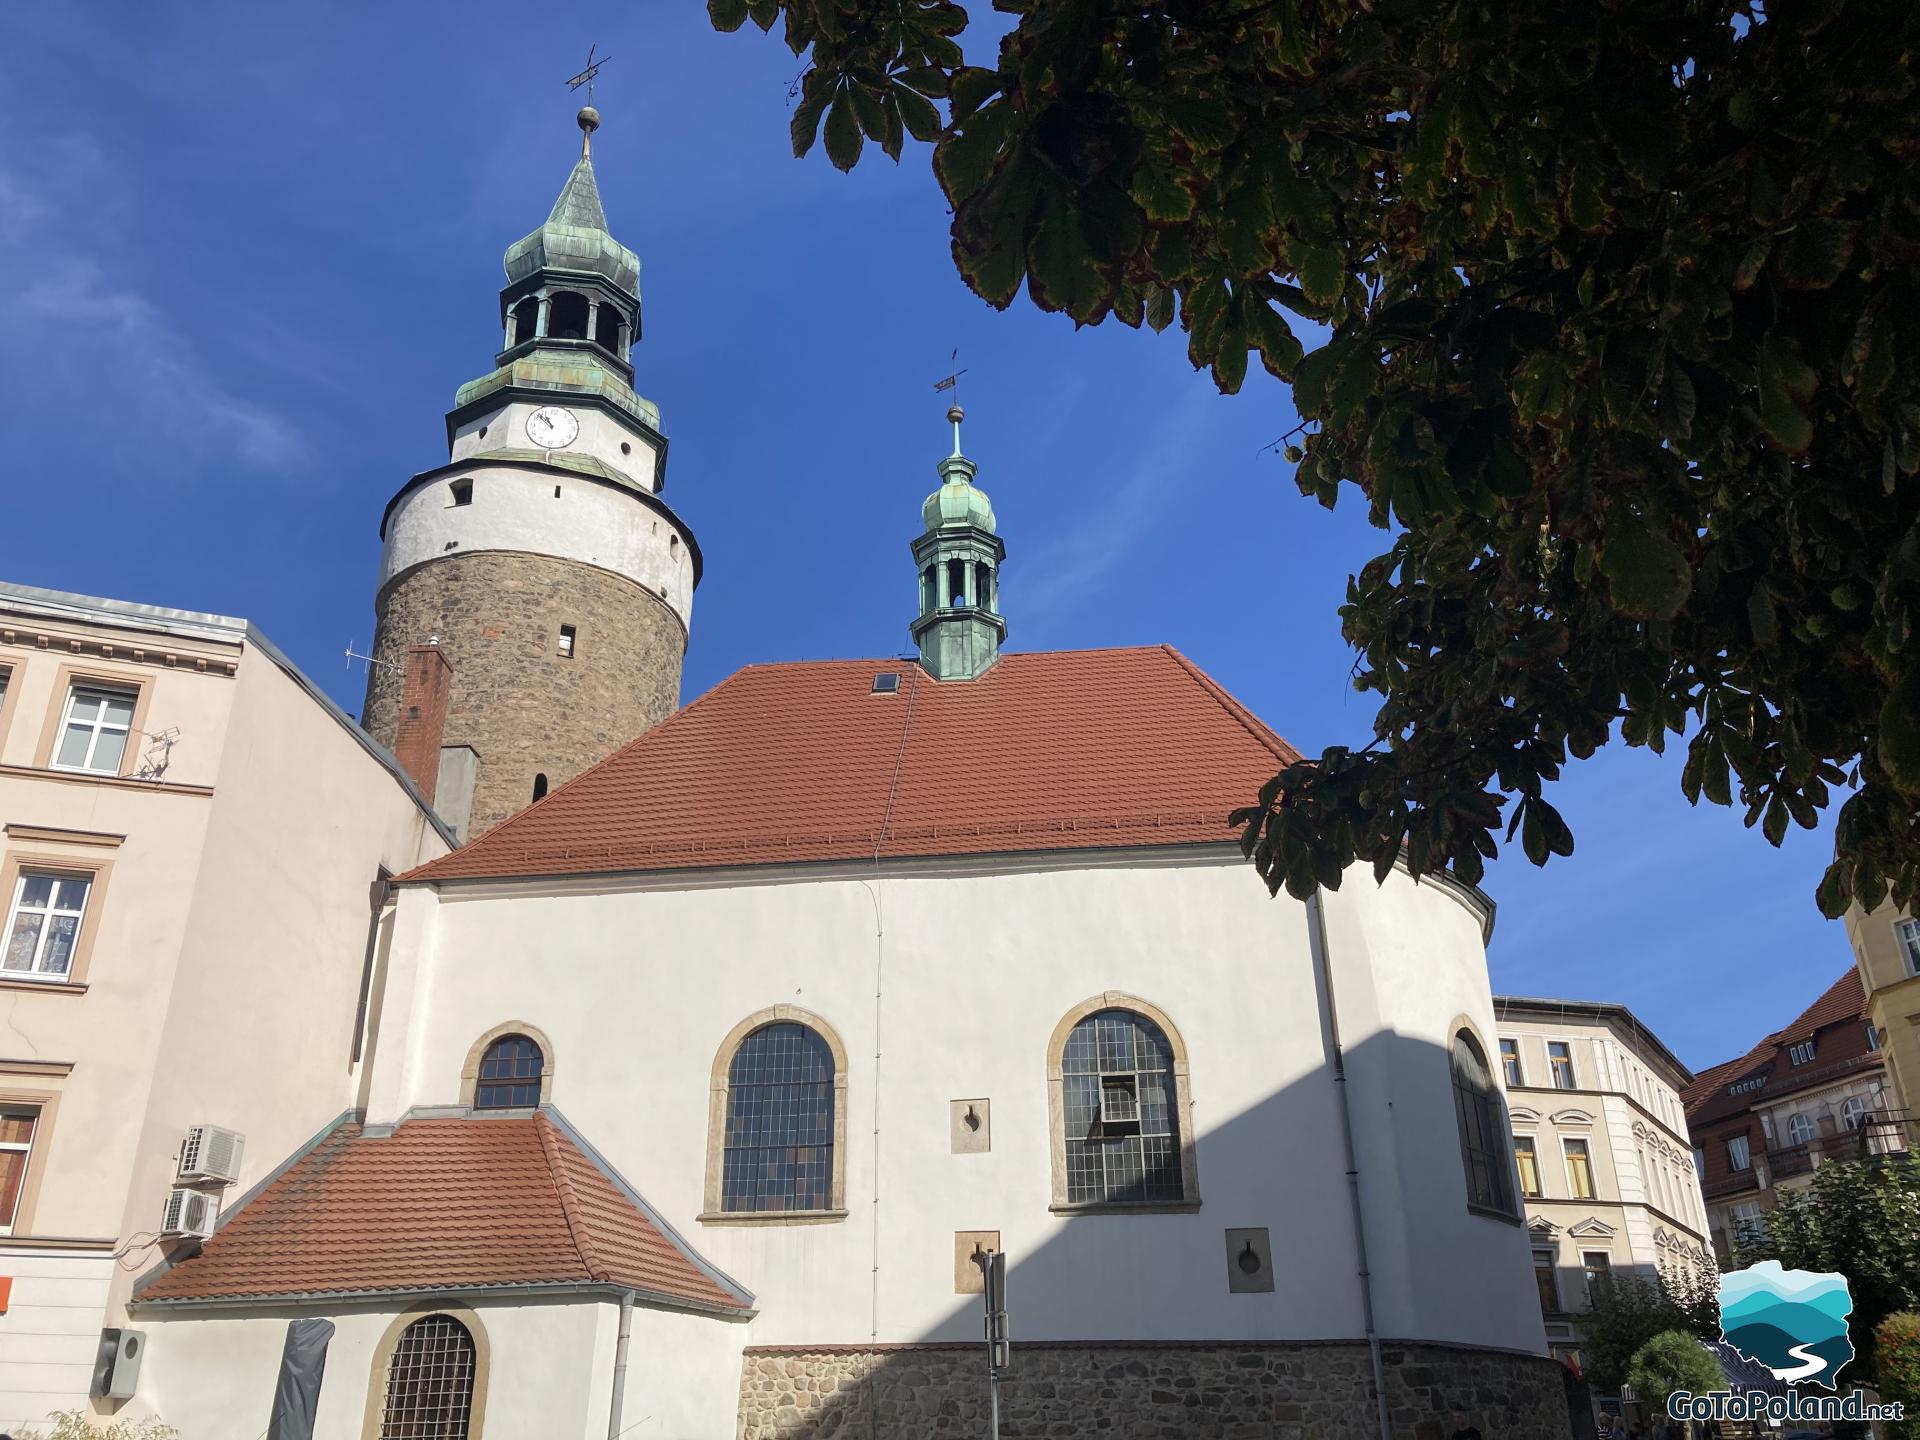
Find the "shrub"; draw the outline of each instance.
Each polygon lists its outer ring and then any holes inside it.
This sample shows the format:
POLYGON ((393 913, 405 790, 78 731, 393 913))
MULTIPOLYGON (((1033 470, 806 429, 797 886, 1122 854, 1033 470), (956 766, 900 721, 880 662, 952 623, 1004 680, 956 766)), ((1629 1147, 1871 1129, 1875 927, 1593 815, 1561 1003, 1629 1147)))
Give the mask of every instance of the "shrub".
POLYGON ((1916 1416, 1916 1407, 1920 1405, 1920 1315, 1909 1310, 1889 1314, 1875 1332, 1877 1360, 1877 1387, 1884 1401, 1904 1403, 1909 1419, 1889 1427, 1890 1433, 1904 1440, 1920 1435, 1920 1416, 1916 1416))
POLYGON ((1694 1336, 1678 1329, 1652 1336, 1633 1356, 1629 1370, 1629 1380, 1638 1398, 1657 1412, 1664 1412, 1669 1394, 1679 1391, 1701 1392, 1719 1388, 1725 1383, 1719 1364, 1694 1336))
POLYGON ((53 1424, 52 1430, 20 1429, 11 1432, 15 1440, 178 1440, 179 1432, 155 1416, 119 1420, 104 1428, 95 1428, 81 1410, 55 1411, 51 1417, 53 1424))

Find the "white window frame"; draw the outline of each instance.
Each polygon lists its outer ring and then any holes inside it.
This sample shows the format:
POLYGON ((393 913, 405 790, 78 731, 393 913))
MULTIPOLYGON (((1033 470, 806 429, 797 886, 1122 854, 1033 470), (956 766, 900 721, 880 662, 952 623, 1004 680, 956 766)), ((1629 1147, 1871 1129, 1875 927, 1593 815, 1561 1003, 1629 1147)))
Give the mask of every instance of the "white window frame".
POLYGON ((37 1142, 44 1119, 44 1109, 42 1105, 25 1102, 16 1102, 0 1105, 0 1112, 32 1112, 32 1127, 26 1142, 0 1141, 0 1153, 16 1153, 22 1156, 20 1189, 15 1193, 13 1210, 0 1224, 0 1235, 9 1236, 13 1234, 21 1202, 24 1198, 32 1164, 33 1148, 37 1142))
POLYGON ((1547 1046, 1549 1073, 1555 1089, 1570 1091, 1578 1088, 1570 1042, 1560 1041, 1548 1041, 1547 1046))
POLYGON ((59 759, 69 728, 74 724, 73 711, 76 699, 82 695, 99 695, 127 699, 130 703, 130 712, 138 711, 138 689, 80 680, 70 682, 49 762, 50 768, 73 773, 104 775, 120 775, 132 745, 132 712, 125 726, 106 721, 104 710, 92 721, 85 759, 80 764, 62 764, 59 759), (120 762, 109 769, 93 765, 102 733, 118 733, 125 737, 120 762))
POLYGON ((1904 917, 1894 921, 1895 938, 1903 953, 1909 976, 1920 975, 1920 919, 1904 917))
POLYGON ((1817 1128, 1811 1118, 1803 1112, 1794 1112, 1789 1116, 1786 1129, 1788 1144, 1794 1146, 1811 1143, 1817 1128))
POLYGON ((1500 1037, 1497 1042, 1504 1079, 1509 1086, 1525 1086, 1524 1073, 1517 1037, 1500 1037))
POLYGON ((1840 1118, 1843 1129, 1849 1132, 1859 1132, 1871 1107, 1867 1098, 1860 1095, 1853 1095, 1845 1098, 1840 1108, 1840 1118))
POLYGON ((0 968, 0 978, 29 979, 60 984, 70 980, 74 961, 78 957, 88 906, 91 900, 95 877, 91 874, 40 867, 24 868, 18 874, 7 912, 4 930, 0 932, 0 959, 4 958, 11 945, 17 919, 23 911, 44 917, 35 946, 32 966, 23 969, 0 968), (67 970, 51 973, 43 969, 55 917, 73 916, 73 944, 69 952, 67 970), (24 892, 29 880, 48 879, 54 882, 47 906, 27 906, 24 902, 24 892), (86 888, 78 910, 58 905, 62 883, 77 880, 86 888))
POLYGON ((1734 1173, 1744 1173, 1751 1170, 1751 1154, 1750 1137, 1745 1135, 1727 1137, 1726 1143, 1729 1167, 1734 1173), (1738 1147, 1738 1158, 1736 1158, 1736 1147, 1738 1147))
POLYGON ((1561 1143, 1570 1199, 1597 1199, 1597 1180, 1591 1144, 1585 1137, 1562 1137, 1561 1143), (1576 1181, 1572 1160, 1575 1153, 1574 1146, 1579 1146, 1579 1154, 1585 1162, 1586 1188, 1584 1195, 1576 1181))
POLYGON ((1817 1043, 1815 1039, 1811 1038, 1791 1045, 1789 1053, 1791 1064, 1798 1066, 1810 1063, 1815 1058, 1817 1043))
POLYGON ((1743 1243, 1745 1237, 1743 1232, 1751 1230, 1756 1237, 1764 1238, 1767 1228, 1764 1217, 1765 1211, 1758 1201, 1740 1202, 1728 1208, 1730 1241, 1735 1244, 1743 1243))

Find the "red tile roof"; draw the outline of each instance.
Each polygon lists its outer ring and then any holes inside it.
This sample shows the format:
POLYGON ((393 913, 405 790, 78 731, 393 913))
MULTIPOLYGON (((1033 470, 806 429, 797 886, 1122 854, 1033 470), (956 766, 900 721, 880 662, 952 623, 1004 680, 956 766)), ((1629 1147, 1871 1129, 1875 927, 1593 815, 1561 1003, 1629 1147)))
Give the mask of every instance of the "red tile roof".
POLYGON ((639 1291, 657 1301, 744 1315, 752 1298, 705 1266, 585 1150, 572 1132, 544 1111, 530 1116, 407 1120, 386 1137, 367 1137, 359 1124, 343 1122, 230 1217, 196 1255, 152 1276, 136 1293, 141 1302, 600 1283, 639 1291))
POLYGON ((936 681, 910 659, 807 662, 746 667, 671 718, 489 833, 400 879, 420 881, 999 852, 1222 842, 1234 838, 1226 819, 1299 754, 1177 651, 1158 647, 1007 655, 973 681, 936 681), (873 694, 875 675, 898 674, 898 694, 873 694))

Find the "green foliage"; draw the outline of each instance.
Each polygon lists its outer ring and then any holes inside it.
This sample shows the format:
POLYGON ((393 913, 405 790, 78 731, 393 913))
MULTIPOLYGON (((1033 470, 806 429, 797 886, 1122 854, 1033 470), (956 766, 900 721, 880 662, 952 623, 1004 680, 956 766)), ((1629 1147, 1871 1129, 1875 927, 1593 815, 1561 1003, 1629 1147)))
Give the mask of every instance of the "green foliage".
POLYGON ((1777 1259, 1785 1268, 1845 1274, 1854 1306, 1848 1325, 1859 1369, 1842 1372, 1854 1384, 1879 1373, 1874 1341, 1880 1325, 1890 1314, 1920 1309, 1920 1157, 1901 1155, 1865 1161, 1826 1163, 1817 1170, 1808 1189, 1781 1192, 1763 1234, 1748 1234, 1736 1252, 1741 1267, 1763 1259, 1777 1259))
POLYGON ((1890 1314, 1875 1330, 1876 1351, 1878 1358, 1878 1388, 1884 1401, 1901 1403, 1910 1419, 1890 1426, 1890 1433, 1902 1440, 1920 1433, 1920 1315, 1907 1310, 1890 1314))
POLYGON ((1654 1337, 1674 1331, 1702 1339, 1719 1339, 1717 1278, 1706 1271, 1675 1269, 1653 1280, 1621 1275, 1596 1288, 1592 1310, 1581 1319, 1582 1349, 1585 1376, 1599 1391, 1615 1391, 1628 1380, 1634 1356, 1654 1337))
POLYGON ((11 1432, 16 1440, 178 1440, 179 1430, 165 1424, 157 1417, 118 1420, 104 1427, 94 1427, 82 1410, 56 1411, 50 1416, 54 1423, 52 1430, 20 1429, 11 1432))
POLYGON ((1668 1396, 1678 1391, 1697 1393, 1722 1388, 1726 1382, 1718 1363, 1691 1333, 1677 1329, 1654 1335, 1634 1353, 1629 1368, 1629 1380, 1637 1396, 1656 1413, 1664 1412, 1668 1396))
MULTIPOLYGON (((1465 0, 995 0, 1013 19, 989 65, 962 56, 968 11, 949 0, 709 0, 719 27, 784 20, 785 43, 808 61, 792 123, 798 153, 822 131, 835 166, 934 132, 925 101, 945 102, 932 165, 952 209, 952 253, 964 281, 997 307, 1020 294, 1081 324, 1182 325, 1190 359, 1230 392, 1258 365, 1291 385, 1298 424, 1285 447, 1300 490, 1330 507, 1350 487, 1391 539, 1346 589, 1343 632, 1361 655, 1355 685, 1380 697, 1372 742, 1292 766, 1235 820, 1268 885, 1303 896, 1359 861, 1477 880, 1503 837, 1540 864, 1574 845, 1542 787, 1613 737, 1657 750, 1685 738, 1684 794, 1742 809, 1774 844, 1850 789, 1818 902, 1827 913, 1920 897, 1920 368, 1899 361, 1920 346, 1920 107, 1915 101, 1920 8, 1897 0, 1469 3, 1465 0)), ((1263 562, 1252 548, 1241 591, 1255 605, 1263 562)))

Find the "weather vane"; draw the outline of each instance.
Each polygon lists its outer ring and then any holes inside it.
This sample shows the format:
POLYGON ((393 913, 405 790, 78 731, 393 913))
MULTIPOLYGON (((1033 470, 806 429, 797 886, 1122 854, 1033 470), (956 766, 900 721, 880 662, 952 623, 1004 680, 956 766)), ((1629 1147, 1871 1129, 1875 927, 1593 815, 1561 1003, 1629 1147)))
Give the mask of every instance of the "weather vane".
POLYGON ((958 407, 958 378, 967 371, 963 368, 957 368, 957 347, 950 357, 950 365, 955 365, 948 376, 936 382, 934 386, 936 393, 953 391, 953 404, 958 407))
POLYGON ((586 89, 586 103, 590 108, 593 104, 593 85, 599 69, 607 63, 611 57, 596 59, 597 41, 590 48, 585 68, 567 81, 570 91, 578 91, 583 85, 586 89))

